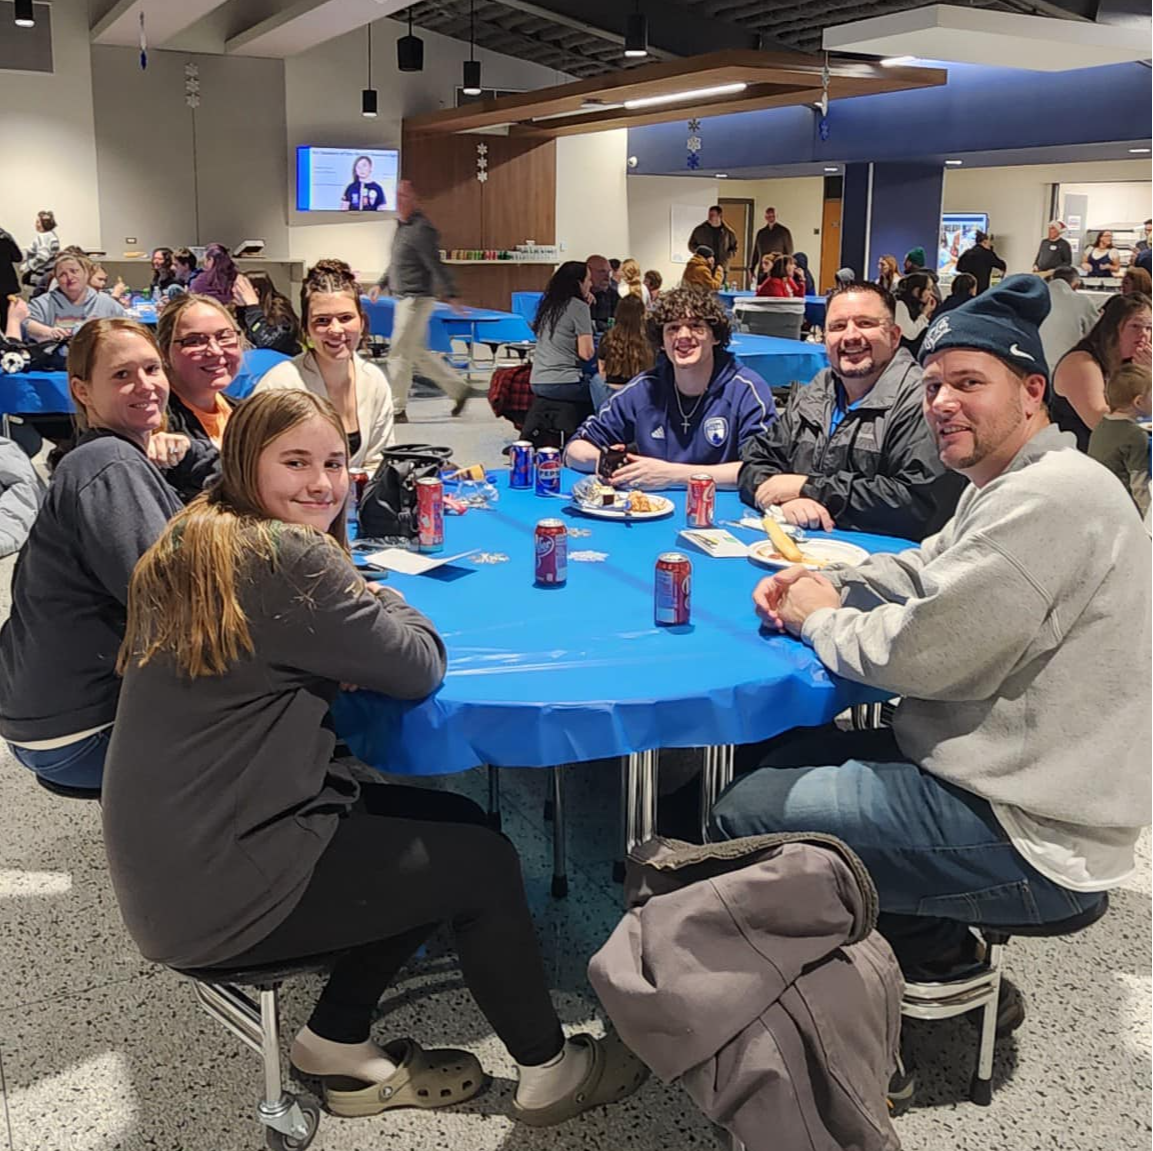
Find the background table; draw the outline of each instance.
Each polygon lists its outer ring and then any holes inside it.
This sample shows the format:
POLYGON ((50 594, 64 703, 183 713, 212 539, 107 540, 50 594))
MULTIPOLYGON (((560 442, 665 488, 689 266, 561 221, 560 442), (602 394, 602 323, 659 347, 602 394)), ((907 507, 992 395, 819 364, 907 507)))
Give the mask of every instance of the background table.
MULTIPOLYGON (((429 319, 428 336, 428 347, 435 352, 452 353, 452 338, 463 339, 470 343, 486 343, 494 336, 501 343, 533 339, 532 332, 517 313, 486 309, 463 307, 459 312, 448 305, 437 302, 429 319)), ((391 338, 396 301, 394 297, 382 296, 375 301, 363 295, 362 302, 368 317, 370 334, 384 338, 391 338)))
POLYGON ((821 370, 828 366, 827 355, 823 344, 744 333, 734 333, 729 347, 747 366, 761 375, 770 386, 776 388, 787 388, 795 381, 807 383, 821 370))
MULTIPOLYGON (((745 559, 716 559, 693 551, 693 620, 684 628, 656 627, 653 622, 653 570, 658 554, 679 547, 677 534, 684 525, 684 492, 670 492, 677 510, 665 519, 633 523, 611 522, 578 515, 562 500, 508 489, 503 475, 496 510, 471 510, 461 517, 446 517, 446 553, 476 549, 508 555, 508 562, 479 566, 468 560, 421 577, 390 576, 395 586, 438 625, 449 650, 449 672, 439 692, 419 703, 391 700, 367 691, 342 695, 334 708, 337 728, 358 756, 384 770, 416 775, 458 772, 483 764, 542 767, 622 755, 660 747, 693 747, 759 741, 794 726, 823 723, 854 702, 880 699, 883 695, 831 677, 808 648, 795 639, 760 632, 749 597, 757 581, 769 572, 745 559), (558 517, 589 535, 569 539, 568 586, 543 590, 533 585, 534 524, 543 517, 558 517), (604 562, 573 562, 573 552, 605 552, 604 562)), ((886 537, 836 532, 873 552, 912 546, 886 537)), ((718 520, 737 519, 743 511, 735 492, 719 492, 718 520)), ((760 533, 734 529, 734 534, 752 543, 760 533)), ((564 472, 566 491, 578 474, 564 472)))

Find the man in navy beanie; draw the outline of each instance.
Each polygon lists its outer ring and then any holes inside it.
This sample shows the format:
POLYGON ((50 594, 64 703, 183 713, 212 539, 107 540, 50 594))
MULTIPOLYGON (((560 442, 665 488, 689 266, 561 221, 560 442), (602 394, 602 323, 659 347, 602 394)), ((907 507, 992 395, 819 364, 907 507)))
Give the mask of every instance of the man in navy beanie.
MULTIPOLYGON (((753 598, 761 619, 809 644, 831 672, 900 697, 891 729, 853 733, 818 727, 762 747, 761 769, 736 781, 713 809, 714 839, 795 830, 831 832, 857 850, 877 884, 882 914, 879 925, 910 977, 946 978, 959 967, 979 961, 966 925, 1058 922, 1092 906, 1132 873, 1138 831, 1150 821, 1150 545, 1133 503, 1111 474, 1077 451, 1072 437, 1050 424, 1046 404, 1048 373, 1038 329, 1049 309, 1048 288, 1038 276, 1017 275, 935 321, 925 335, 923 410, 942 463, 969 479, 952 520, 918 547, 817 573, 797 566, 759 583, 753 598)), ((1000 1011, 1003 1029, 1020 1024, 1024 1008, 1016 992, 1000 1011)))

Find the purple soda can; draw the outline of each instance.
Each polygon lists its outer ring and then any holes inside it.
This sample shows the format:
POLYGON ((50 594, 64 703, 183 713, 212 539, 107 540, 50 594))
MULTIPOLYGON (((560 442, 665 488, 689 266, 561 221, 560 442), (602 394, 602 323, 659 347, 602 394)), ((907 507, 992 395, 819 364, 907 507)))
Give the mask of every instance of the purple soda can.
POLYGON ((443 484, 439 478, 428 477, 416 480, 418 539, 419 552, 434 553, 442 551, 444 546, 444 517, 443 484))
POLYGON ((513 489, 528 489, 532 487, 534 474, 533 465, 533 448, 531 443, 527 441, 517 441, 512 444, 509 451, 510 468, 509 479, 509 487, 513 489))
POLYGON ((561 454, 559 449, 550 447, 542 447, 536 453, 536 482, 535 489, 538 496, 552 496, 560 493, 561 463, 561 454))

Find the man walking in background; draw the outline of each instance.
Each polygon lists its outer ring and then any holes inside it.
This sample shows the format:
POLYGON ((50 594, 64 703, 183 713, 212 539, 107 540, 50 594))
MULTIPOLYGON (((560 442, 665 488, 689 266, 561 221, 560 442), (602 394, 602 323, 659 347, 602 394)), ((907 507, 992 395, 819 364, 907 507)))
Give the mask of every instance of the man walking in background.
POLYGON ((428 323, 437 299, 455 302, 455 289, 450 275, 439 256, 439 233, 421 210, 411 180, 401 180, 397 186, 396 201, 397 228, 393 239, 389 268, 369 294, 374 303, 386 286, 396 298, 387 373, 394 400, 394 423, 407 423, 406 405, 415 368, 455 401, 450 415, 455 417, 461 414, 470 395, 470 388, 453 369, 427 346, 428 323))
POLYGON ((1007 271, 1007 265, 994 251, 992 238, 987 232, 977 231, 973 246, 961 254, 956 264, 956 271, 973 275, 977 281, 977 294, 988 290, 993 270, 1007 271))
POLYGON ((698 248, 703 246, 711 249, 716 265, 722 272, 721 281, 725 280, 728 265, 738 248, 738 241, 735 231, 724 221, 722 206, 714 205, 709 208, 707 220, 697 225, 693 230, 688 241, 689 253, 696 253, 698 248))
POLYGON ((753 256, 750 266, 754 269, 759 269, 764 256, 771 253, 786 255, 794 255, 794 243, 790 230, 778 221, 775 207, 767 207, 764 214, 765 226, 757 232, 754 244, 753 256))

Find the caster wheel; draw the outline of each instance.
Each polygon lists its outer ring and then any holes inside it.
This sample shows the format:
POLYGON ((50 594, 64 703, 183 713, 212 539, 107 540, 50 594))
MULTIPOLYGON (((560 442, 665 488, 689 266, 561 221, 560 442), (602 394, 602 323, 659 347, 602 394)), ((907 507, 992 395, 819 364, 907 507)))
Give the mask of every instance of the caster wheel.
POLYGON ((992 1101, 992 1081, 981 1079, 975 1076, 971 1084, 970 1098, 973 1103, 979 1106, 989 1106, 992 1101))
POLYGON ((320 1109, 317 1104, 309 1102, 300 1102, 299 1106, 307 1128, 306 1133, 300 1137, 292 1137, 270 1128, 266 1129, 266 1142, 271 1151, 303 1151, 310 1146, 317 1132, 320 1119, 320 1109))
POLYGON ((626 871, 626 867, 624 861, 614 861, 612 868, 612 876, 613 882, 619 884, 624 882, 626 871))
POLYGON ((552 879, 551 892, 553 898, 559 899, 567 897, 569 891, 568 876, 560 876, 554 875, 552 879))

